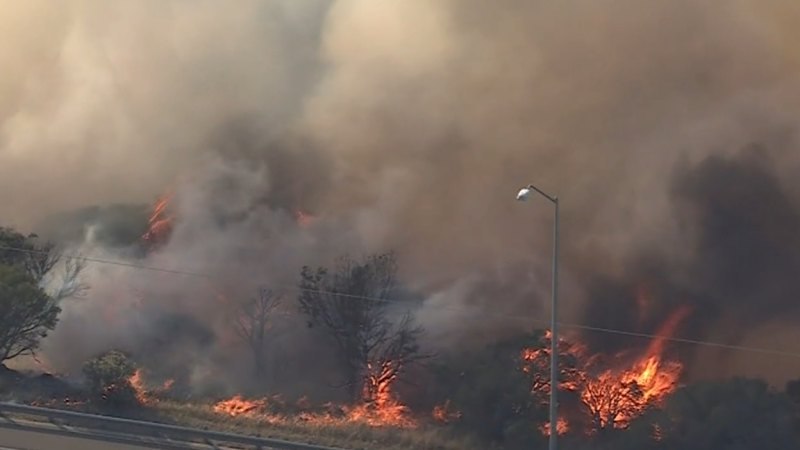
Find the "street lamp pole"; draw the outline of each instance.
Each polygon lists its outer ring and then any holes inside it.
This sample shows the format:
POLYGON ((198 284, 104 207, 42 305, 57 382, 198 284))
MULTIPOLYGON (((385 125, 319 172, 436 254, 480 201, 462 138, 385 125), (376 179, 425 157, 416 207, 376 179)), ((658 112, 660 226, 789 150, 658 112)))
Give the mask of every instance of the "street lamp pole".
POLYGON ((520 190, 517 196, 517 200, 526 201, 532 192, 536 192, 544 197, 554 205, 553 255, 552 260, 551 321, 550 325, 551 331, 550 395, 549 410, 550 431, 549 436, 549 450, 557 450, 557 439, 558 435, 557 428, 557 417, 558 367, 558 312, 557 308, 558 292, 558 264, 559 242, 559 206, 558 197, 550 195, 531 184, 520 190))

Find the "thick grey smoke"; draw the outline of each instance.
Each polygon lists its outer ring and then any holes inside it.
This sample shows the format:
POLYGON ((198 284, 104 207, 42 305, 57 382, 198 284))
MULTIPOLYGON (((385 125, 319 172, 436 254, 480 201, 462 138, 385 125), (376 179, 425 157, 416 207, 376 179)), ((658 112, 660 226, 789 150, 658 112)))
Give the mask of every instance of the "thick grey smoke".
MULTIPOLYGON (((796 118, 800 112, 800 61, 793 47, 800 10, 791 1, 677 1, 655 5, 635 1, 551 3, 539 2, 308 0, 221 2, 175 1, 79 1, 54 7, 50 2, 15 2, 0 15, 0 64, 9 69, 0 79, 0 164, 0 217, 12 225, 28 228, 54 213, 95 205, 146 203, 165 190, 173 191, 176 227, 168 245, 144 260, 149 265, 213 274, 225 287, 189 277, 96 266, 88 274, 91 297, 66 305, 62 323, 48 344, 48 360, 61 369, 104 347, 145 345, 168 314, 188 314, 214 337, 193 348, 197 379, 227 364, 215 359, 235 348, 217 290, 234 297, 250 295, 259 284, 291 285, 300 265, 324 263, 339 254, 397 249, 404 285, 428 298, 418 313, 434 344, 447 346, 528 328, 547 316, 551 209, 543 202, 514 203, 516 188, 532 181, 563 198, 563 306, 566 321, 620 319, 596 324, 631 328, 635 314, 617 301, 650 274, 663 295, 698 295, 690 299, 668 299, 669 305, 685 302, 711 305, 697 309, 692 319, 720 329, 720 306, 698 282, 661 267, 702 267, 721 280, 769 267, 725 266, 724 261, 744 256, 718 251, 732 244, 714 238, 728 222, 708 214, 729 195, 727 187, 766 186, 785 198, 783 208, 796 212, 800 185, 792 177, 799 165, 796 118), (728 159, 753 142, 772 150, 773 164, 760 169, 728 159), (318 217, 310 228, 299 229, 290 215, 298 207, 318 217)), ((714 290, 747 310, 787 267, 739 289, 714 290)), ((781 293, 769 292, 770 314, 743 317, 773 319, 783 308, 781 293)), ((115 258, 119 252, 95 241, 84 244, 83 251, 115 258)), ((791 226, 740 228, 748 233, 791 233, 791 226)), ((309 345, 299 338, 287 338, 282 348, 309 345)), ((759 253, 758 262, 795 262, 759 253)), ((751 339, 745 329, 735 341, 751 339)))

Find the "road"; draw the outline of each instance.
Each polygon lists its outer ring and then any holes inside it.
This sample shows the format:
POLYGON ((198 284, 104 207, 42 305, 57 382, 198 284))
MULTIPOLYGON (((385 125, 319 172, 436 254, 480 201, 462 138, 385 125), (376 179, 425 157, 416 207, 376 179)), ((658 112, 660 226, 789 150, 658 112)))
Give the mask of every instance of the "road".
POLYGON ((54 450, 58 449, 69 450, 149 450, 158 447, 148 447, 103 441, 43 432, 38 432, 27 430, 1 428, 0 433, 0 449, 27 450, 54 450))
POLYGON ((0 422, 0 450, 141 450, 164 449, 208 449, 213 447, 201 445, 193 445, 185 443, 179 443, 134 436, 97 432, 49 424, 15 421, 14 423, 0 422))
POLYGON ((224 432, 190 428, 173 425, 141 421, 8 403, 0 403, 0 450, 5 447, 14 450, 63 450, 79 449, 139 450, 152 449, 177 450, 242 450, 247 448, 295 450, 344 450, 339 448, 262 437, 232 434, 224 432))

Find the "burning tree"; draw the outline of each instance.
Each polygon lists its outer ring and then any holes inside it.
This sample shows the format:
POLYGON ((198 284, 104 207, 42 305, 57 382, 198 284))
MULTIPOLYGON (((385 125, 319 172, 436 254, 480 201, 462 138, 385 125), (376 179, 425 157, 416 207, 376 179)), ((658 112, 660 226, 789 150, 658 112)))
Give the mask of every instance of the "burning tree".
MULTIPOLYGON (((664 359, 663 355, 667 338, 672 335, 677 328, 690 312, 689 307, 682 307, 675 310, 659 328, 654 339, 650 343, 645 353, 626 368, 614 370, 607 370, 595 376, 590 376, 587 372, 583 377, 581 399, 589 412, 593 431, 601 431, 613 428, 627 428, 633 418, 640 416, 648 409, 659 404, 677 388, 677 383, 683 368, 679 362, 664 359)), ((587 368, 591 370, 590 363, 587 368)))
POLYGON ((264 354, 267 342, 267 337, 274 311, 281 303, 282 295, 265 288, 261 288, 257 295, 238 305, 234 322, 236 332, 251 350, 254 362, 256 375, 260 376, 264 374, 264 354))
POLYGON ((342 257, 333 271, 323 267, 313 270, 306 266, 301 271, 299 304, 301 311, 309 316, 309 326, 319 326, 333 339, 345 377, 345 384, 351 397, 381 407, 390 397, 390 386, 410 363, 423 357, 417 342, 422 330, 413 324, 413 317, 407 313, 396 323, 389 319, 390 310, 389 295, 396 285, 396 261, 392 253, 370 256, 358 262, 348 257, 342 257))
MULTIPOLYGON (((620 353, 612 360, 627 362, 623 364, 616 363, 609 368, 607 359, 601 354, 589 355, 585 345, 561 339, 558 346, 561 359, 567 358, 569 364, 560 364, 559 371, 560 375, 559 390, 577 393, 584 412, 588 415, 587 432, 593 434, 615 429, 626 429, 633 419, 640 416, 650 409, 661 404, 665 398, 675 390, 683 368, 680 362, 664 359, 665 343, 690 312, 690 308, 682 307, 675 310, 661 326, 645 352, 632 358, 630 352, 620 353)), ((543 394, 550 391, 549 379, 541 377, 549 363, 549 332, 536 346, 524 348, 521 353, 525 363, 522 368, 523 372, 531 374, 531 393, 543 402, 543 394)), ((569 421, 557 425, 564 431, 570 428, 569 421)), ((549 425, 541 431, 549 434, 549 425)))

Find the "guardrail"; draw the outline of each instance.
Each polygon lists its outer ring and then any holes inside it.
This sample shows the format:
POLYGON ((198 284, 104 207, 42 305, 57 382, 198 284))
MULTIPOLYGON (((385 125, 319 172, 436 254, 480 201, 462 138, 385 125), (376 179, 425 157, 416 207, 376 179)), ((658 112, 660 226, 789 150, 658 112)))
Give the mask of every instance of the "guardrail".
MULTIPOLYGON (((80 426, 88 430, 106 431, 111 430, 133 437, 143 437, 173 440, 173 444, 180 442, 197 444, 202 443, 214 447, 218 445, 235 444, 253 447, 257 449, 296 450, 342 450, 344 449, 288 441, 277 439, 256 437, 222 432, 210 431, 172 425, 113 417, 7 403, 0 403, 0 415, 13 414, 43 418, 52 423, 64 423, 76 426, 80 426)), ((91 433, 80 433, 84 436, 91 436, 91 433)))

